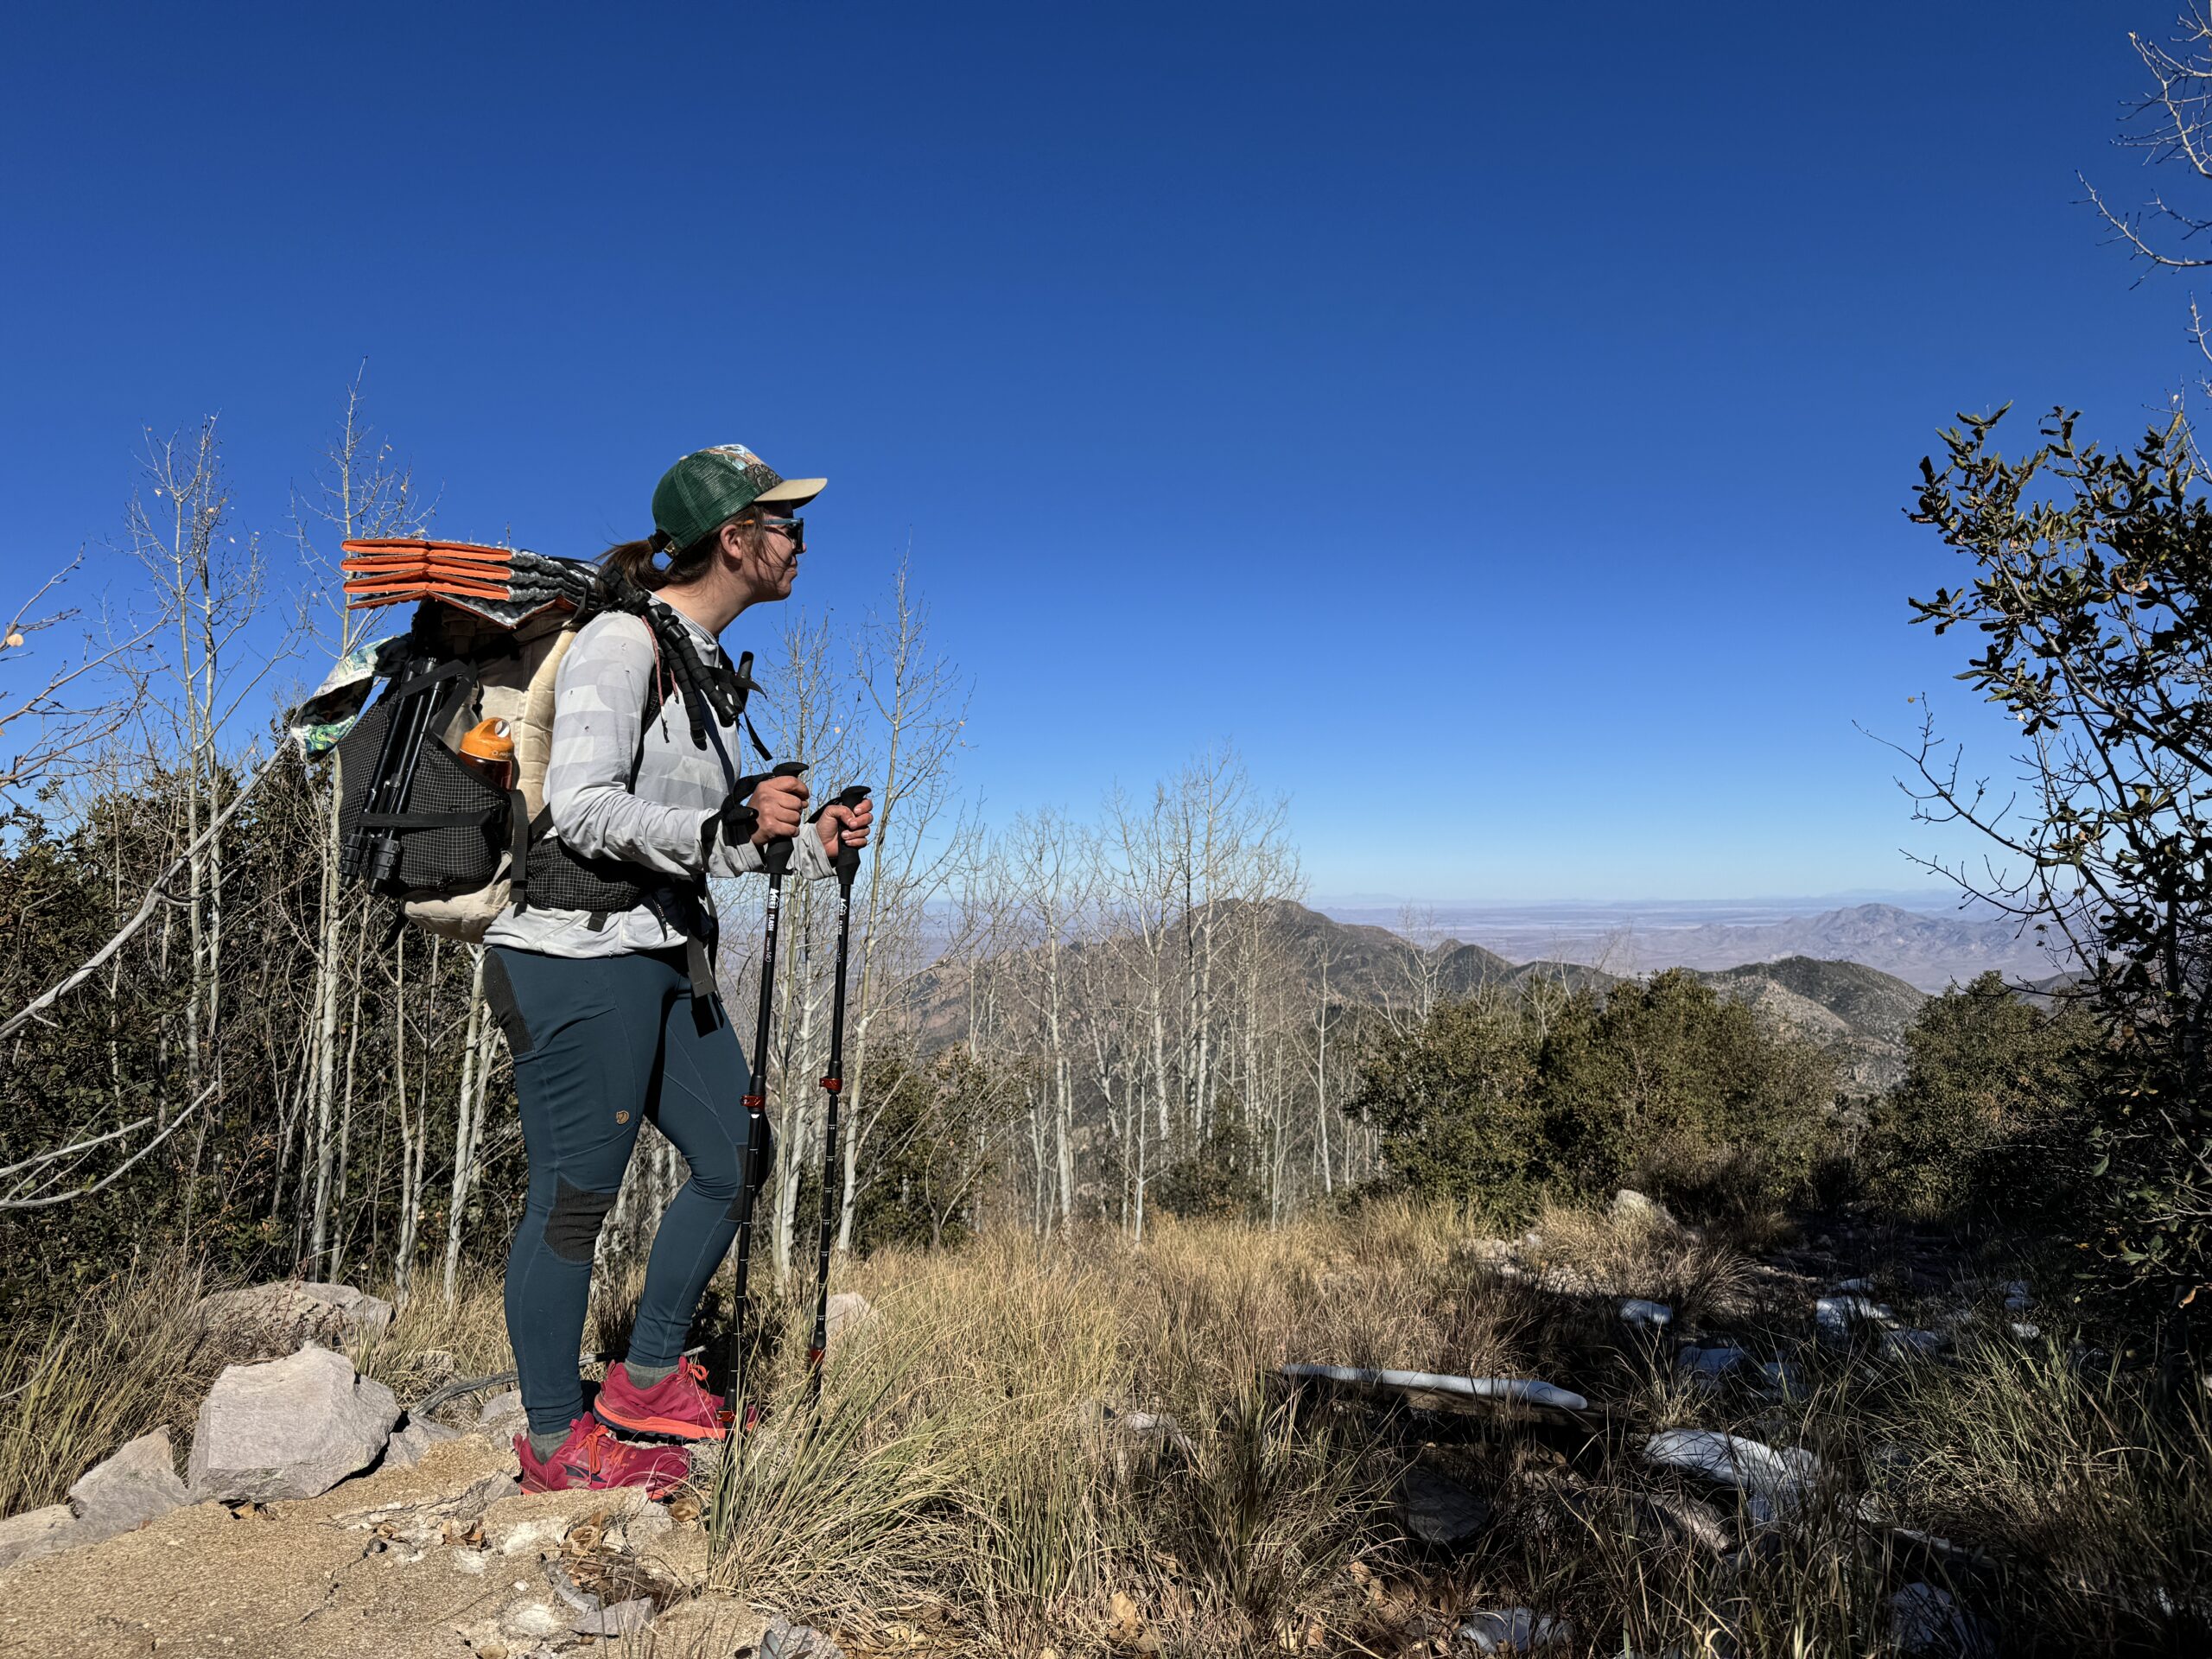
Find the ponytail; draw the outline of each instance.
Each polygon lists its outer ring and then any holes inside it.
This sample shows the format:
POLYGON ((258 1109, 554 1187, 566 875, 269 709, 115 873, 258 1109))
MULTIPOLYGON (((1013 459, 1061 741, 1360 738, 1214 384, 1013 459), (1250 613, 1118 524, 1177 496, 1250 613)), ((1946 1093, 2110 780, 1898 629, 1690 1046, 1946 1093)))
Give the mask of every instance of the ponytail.
MULTIPOLYGON (((612 546, 601 556, 601 563, 611 566, 630 582, 648 590, 658 589, 672 580, 681 581, 698 571, 679 572, 677 566, 686 562, 680 556, 665 566, 658 563, 658 556, 667 549, 671 538, 657 528, 647 537, 612 546)), ((704 558, 696 557, 688 562, 696 566, 704 566, 704 558)))
POLYGON ((749 508, 725 521, 712 532, 670 556, 664 565, 658 559, 671 547, 671 538, 658 528, 644 539, 622 543, 607 549, 600 560, 634 584, 650 591, 669 585, 682 585, 696 580, 709 569, 720 540, 720 530, 734 524, 745 527, 749 540, 757 547, 762 537, 754 512, 749 508))

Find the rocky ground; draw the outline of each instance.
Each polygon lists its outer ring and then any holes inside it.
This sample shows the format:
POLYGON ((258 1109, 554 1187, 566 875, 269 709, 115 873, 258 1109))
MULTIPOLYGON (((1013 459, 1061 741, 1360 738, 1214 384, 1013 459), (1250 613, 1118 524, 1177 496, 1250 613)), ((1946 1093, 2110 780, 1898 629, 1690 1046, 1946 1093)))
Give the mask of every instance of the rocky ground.
POLYGON ((114 1539, 18 1564, 0 1578, 0 1653, 115 1659, 157 1652, 319 1659, 374 1654, 386 1659, 498 1659, 558 1647, 601 1646, 577 1629, 635 1618, 659 1614, 659 1653, 731 1652, 759 1643, 766 1621, 741 1603, 688 1600, 704 1569, 705 1534, 635 1493, 518 1494, 505 1426, 433 1446, 414 1467, 378 1471, 313 1498, 255 1503, 197 1503, 176 1509, 114 1539), (609 1622, 605 1608, 632 1610, 609 1622))
MULTIPOLYGON (((1331 1339, 1309 1319, 1273 1338, 1272 1396, 1338 1464, 1322 1482, 1349 1518, 1338 1560, 1269 1626, 1278 1650, 1394 1655, 1586 1649, 1624 1617, 1611 1583, 1665 1605, 1647 1628, 1698 1630, 1712 1652, 1758 1653, 1769 1635, 1847 1595, 1834 1627, 1859 1651, 1959 1656, 2012 1650, 2004 1618, 2026 1535, 1948 1538, 1925 1523, 1930 1491, 1977 1476, 1905 1408, 1872 1426, 1864 1410, 1910 1395, 1913 1376, 1966 1374, 2010 1344, 2070 1376, 2098 1357, 2046 1342, 2027 1286, 1990 1281, 1942 1241, 1834 1219, 1811 1222, 1755 1256, 1711 1244, 1632 1192, 1602 1216, 1558 1215, 1516 1241, 1459 1238, 1406 1281, 1407 1308, 1331 1339), (1510 1376, 1452 1373, 1476 1351, 1444 1343, 1407 1352, 1414 1325, 1447 1302, 1473 1308, 1540 1364, 1510 1376)), ((78 1481, 67 1503, 0 1521, 0 1655, 208 1654, 514 1659, 601 1649, 672 1659, 1008 1651, 1043 1655, 1205 1653, 1201 1575, 1156 1551, 1147 1574, 1123 1565, 1031 1639, 966 1609, 938 1630, 860 1615, 874 1579, 818 1600, 823 1632, 775 1617, 817 1606, 733 1598, 713 1575, 696 1497, 650 1504, 639 1493, 520 1495, 510 1441, 521 1425, 518 1398, 496 1379, 442 1389, 407 1411, 340 1349, 391 1313, 346 1287, 264 1286, 209 1316, 255 1325, 259 1358, 224 1370, 200 1408, 184 1474, 164 1432, 135 1440, 78 1481)), ((1058 1434, 1107 1451, 1095 1491, 1131 1493, 1143 1527, 1180 1473, 1186 1490, 1249 1496, 1224 1457, 1240 1442, 1217 1421, 1088 1394, 1056 1395, 1058 1434)), ((2205 1628, 2208 1611, 2177 1560, 2123 1563, 2092 1601, 2147 1630, 2205 1628)), ((1321 1255, 1293 1300, 1364 1309, 1389 1274, 1370 1237, 1364 1249, 1321 1255)), ((2070 1548, 2065 1510, 2052 1503, 2051 1548, 2070 1548)), ((2065 1570, 2077 1579, 2109 1569, 2094 1550, 2065 1570)), ((2050 1495, 2024 1483, 2004 1501, 2033 1507, 2050 1495)), ((1278 1292, 1294 1276, 1277 1269, 1253 1281, 1278 1292)), ((1154 1273, 1171 1265, 1158 1254, 1123 1266, 1154 1273)))
POLYGON ((226 1367, 202 1406, 186 1472, 181 1478, 165 1430, 134 1441, 77 1482, 67 1502, 0 1522, 0 1654, 100 1658, 168 1653, 321 1659, 371 1654, 387 1659, 505 1659, 603 1647, 645 1655, 827 1655, 827 1640, 704 1590, 708 1545, 696 1497, 650 1503, 640 1491, 523 1494, 511 1441, 524 1422, 513 1390, 459 1392, 442 1408, 466 1426, 403 1414, 388 1389, 358 1374, 344 1353, 321 1344, 373 1333, 391 1315, 388 1306, 345 1287, 276 1284, 211 1300, 205 1314, 248 1348, 302 1343, 283 1358, 226 1367))

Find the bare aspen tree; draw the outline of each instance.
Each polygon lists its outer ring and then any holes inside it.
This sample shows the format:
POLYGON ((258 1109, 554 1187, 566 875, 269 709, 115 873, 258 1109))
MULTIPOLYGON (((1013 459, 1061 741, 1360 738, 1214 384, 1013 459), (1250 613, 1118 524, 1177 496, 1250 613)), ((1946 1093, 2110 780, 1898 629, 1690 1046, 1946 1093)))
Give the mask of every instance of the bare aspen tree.
MULTIPOLYGON (((152 582, 175 645, 175 658, 164 665, 174 693, 146 702, 146 712, 161 711, 171 727, 166 736, 182 783, 184 822, 178 837, 189 849, 183 909, 189 983, 181 1022, 188 1097, 220 1091, 225 897, 222 830, 226 772, 219 746, 233 718, 268 679, 290 645, 288 631, 231 657, 248 630, 261 623, 265 571, 257 541, 250 532, 242 543, 228 527, 228 504, 215 420, 209 416, 191 435, 148 440, 142 464, 142 486, 129 505, 126 524, 130 548, 152 582)), ((195 1200, 207 1126, 204 1119, 195 1128, 186 1190, 188 1218, 195 1200)))
MULTIPOLYGON (((799 1192, 818 1139, 822 1105, 812 1078, 825 1036, 819 1027, 827 992, 818 972, 819 939, 830 907, 818 902, 814 883, 787 877, 785 885, 772 1053, 749 1057, 775 1116, 778 1155, 766 1238, 779 1287, 787 1286, 795 1263, 799 1192)), ((801 612, 787 618, 772 673, 755 669, 764 681, 772 741, 779 753, 808 761, 810 790, 824 798, 836 789, 856 740, 853 732, 855 694, 833 667, 834 638, 828 621, 801 612)), ((817 835, 817 826, 803 823, 800 835, 817 835)))
POLYGON ((862 1159, 883 1113, 867 1090, 869 1056, 883 1027, 928 965, 928 906, 944 891, 971 850, 977 833, 955 788, 954 767, 965 740, 966 691, 951 661, 938 653, 929 638, 927 611, 912 589, 910 565, 901 561, 886 607, 868 616, 854 641, 854 676, 873 721, 872 740, 864 756, 875 804, 875 835, 866 861, 854 929, 854 980, 849 1001, 847 1080, 840 1120, 844 1123, 836 1248, 850 1249, 862 1159))
POLYGON ((456 1103, 454 1152, 442 1287, 448 1306, 455 1302, 466 1211, 478 1171, 478 1152, 482 1138, 485 1099, 492 1063, 499 1037, 496 1023, 486 1018, 487 1011, 483 996, 486 949, 480 944, 470 946, 474 964, 467 999, 467 1018, 462 1046, 462 1068, 456 1103))
POLYGON ((1017 818, 1005 848, 1022 949, 1033 970, 1023 977, 1023 988, 1042 1030, 1046 1114, 1039 1115, 1035 1152, 1040 1188, 1051 1191, 1048 1213, 1065 1227, 1072 1218, 1076 1191, 1074 1068, 1068 1025, 1070 991, 1067 956, 1078 937, 1090 899, 1089 875, 1076 832, 1062 816, 1049 810, 1017 818), (1046 1182, 1045 1146, 1050 1143, 1051 1179, 1046 1182))
POLYGON ((410 1037, 407 1018, 406 936, 401 933, 396 962, 394 1054, 394 1101, 401 1138, 400 1187, 393 1272, 395 1296, 404 1305, 411 1293, 413 1270, 423 1199, 429 1139, 429 1079, 432 1047, 429 1028, 443 941, 432 939, 429 968, 424 977, 419 1047, 416 1058, 416 1099, 410 1113, 405 1058, 410 1037))
MULTIPOLYGON (((376 438, 365 418, 362 372, 357 372, 346 393, 338 428, 326 447, 309 494, 294 499, 291 519, 302 562, 321 595, 319 638, 334 659, 343 658, 367 639, 373 614, 346 608, 336 558, 318 540, 319 532, 343 540, 423 534, 433 511, 416 496, 410 470, 396 461, 391 446, 376 438)), ((308 1259, 327 1274, 336 1275, 336 1244, 329 1227, 334 1172, 343 1162, 351 1111, 343 1113, 333 1135, 341 974, 359 970, 358 956, 340 952, 340 943, 347 903, 340 890, 339 813, 343 786, 341 759, 331 754, 324 834, 319 849, 321 877, 313 1010, 313 1132, 315 1179, 308 1243, 308 1259)))
POLYGON ((41 582, 0 631, 0 799, 16 804, 41 788, 69 776, 89 760, 117 726, 135 715, 146 679, 142 664, 145 648, 162 624, 159 619, 120 621, 103 639, 86 632, 81 648, 73 653, 52 651, 53 639, 39 639, 79 625, 82 614, 75 608, 54 609, 64 588, 85 569, 81 552, 41 582))
POLYGON ((1328 973, 1336 956, 1329 936, 1325 931, 1317 936, 1314 950, 1317 988, 1313 1020, 1314 1045, 1314 1100, 1313 1137, 1315 1160, 1323 1197, 1334 1194, 1335 1174, 1332 1156, 1329 1116, 1332 1109, 1328 1063, 1332 1007, 1328 973))
POLYGON ((1405 1037, 1426 1025, 1441 998, 1446 957, 1433 908, 1408 905, 1399 909, 1396 931, 1414 948, 1407 957, 1392 958, 1396 981, 1384 988, 1382 1012, 1393 1032, 1405 1037))

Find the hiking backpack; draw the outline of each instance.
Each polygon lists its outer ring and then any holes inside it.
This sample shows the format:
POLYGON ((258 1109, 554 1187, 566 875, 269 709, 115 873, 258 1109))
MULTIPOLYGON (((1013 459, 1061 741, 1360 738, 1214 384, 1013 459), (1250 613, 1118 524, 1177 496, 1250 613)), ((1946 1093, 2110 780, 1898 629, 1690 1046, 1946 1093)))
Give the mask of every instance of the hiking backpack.
MULTIPOLYGON (((334 747, 339 768, 340 874, 397 902, 405 918, 442 937, 477 943, 509 904, 608 913, 676 898, 668 877, 607 859, 581 858, 550 835, 543 796, 558 667, 582 626, 607 609, 636 613, 653 634, 657 658, 631 772, 633 783, 645 731, 671 691, 681 690, 695 742, 715 747, 731 788, 741 785, 718 728, 741 724, 764 760, 767 752, 745 716, 750 654, 734 672, 723 659, 702 663, 683 624, 612 567, 505 549, 407 538, 344 543, 345 592, 349 610, 416 602, 408 631, 350 654, 294 716, 294 728, 311 753, 334 747), (464 738, 490 722, 504 722, 512 756, 502 774, 464 753, 464 738), (360 712, 378 683, 385 690, 360 712)), ((696 902, 703 876, 687 890, 696 902)))

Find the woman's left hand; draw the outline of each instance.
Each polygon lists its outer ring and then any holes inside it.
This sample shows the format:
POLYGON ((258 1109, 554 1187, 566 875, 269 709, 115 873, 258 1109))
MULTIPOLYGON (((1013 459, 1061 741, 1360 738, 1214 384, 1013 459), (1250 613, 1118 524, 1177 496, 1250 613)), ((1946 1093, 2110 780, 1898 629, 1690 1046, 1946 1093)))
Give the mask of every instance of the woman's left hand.
POLYGON ((817 824, 826 855, 834 861, 842 848, 864 848, 870 837, 874 809, 873 802, 864 800, 855 808, 834 804, 823 809, 817 824))

